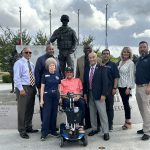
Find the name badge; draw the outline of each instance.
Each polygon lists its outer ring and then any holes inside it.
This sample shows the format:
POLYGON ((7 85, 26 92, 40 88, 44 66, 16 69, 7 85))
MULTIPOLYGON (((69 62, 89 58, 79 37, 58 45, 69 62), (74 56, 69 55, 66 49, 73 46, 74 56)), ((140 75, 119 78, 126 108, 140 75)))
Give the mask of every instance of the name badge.
POLYGON ((45 75, 45 77, 50 77, 50 75, 45 75))
POLYGON ((54 77, 58 80, 59 80, 59 77, 58 76, 54 77))

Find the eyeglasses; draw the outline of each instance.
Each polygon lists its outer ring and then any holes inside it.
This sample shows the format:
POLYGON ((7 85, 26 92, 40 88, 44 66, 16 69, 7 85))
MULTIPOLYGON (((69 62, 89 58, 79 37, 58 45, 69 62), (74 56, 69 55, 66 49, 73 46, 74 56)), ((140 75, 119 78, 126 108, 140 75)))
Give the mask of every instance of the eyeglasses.
POLYGON ((23 52, 26 54, 32 54, 32 52, 23 52))

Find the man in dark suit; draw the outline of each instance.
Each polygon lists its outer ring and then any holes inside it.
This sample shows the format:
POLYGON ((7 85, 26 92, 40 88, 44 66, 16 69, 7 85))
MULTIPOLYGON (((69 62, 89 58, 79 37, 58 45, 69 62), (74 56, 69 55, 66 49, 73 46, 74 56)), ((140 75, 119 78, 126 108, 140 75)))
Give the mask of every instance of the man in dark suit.
POLYGON ((87 135, 92 136, 97 133, 98 133, 96 129, 97 129, 97 116, 96 114, 98 110, 98 112, 101 124, 102 131, 104 134, 103 138, 105 139, 103 140, 109 140, 109 134, 108 123, 108 119, 106 111, 106 106, 105 101, 107 93, 108 85, 108 81, 107 70, 108 69, 103 66, 98 65, 97 62, 97 57, 96 53, 93 52, 89 54, 88 59, 89 57, 90 67, 85 68, 84 79, 84 95, 85 99, 88 95, 89 97, 89 102, 90 114, 92 130, 92 131, 87 135))

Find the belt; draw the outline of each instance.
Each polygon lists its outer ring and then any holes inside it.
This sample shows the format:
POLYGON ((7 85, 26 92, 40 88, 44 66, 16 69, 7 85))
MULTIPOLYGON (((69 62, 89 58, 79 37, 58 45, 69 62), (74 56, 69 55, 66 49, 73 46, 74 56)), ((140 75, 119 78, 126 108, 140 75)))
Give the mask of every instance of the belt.
POLYGON ((135 86, 139 87, 143 87, 149 85, 147 84, 139 84, 138 86, 138 84, 135 86))
POLYGON ((35 87, 35 85, 31 86, 33 85, 24 85, 22 86, 31 87, 35 87))
POLYGON ((43 92, 46 94, 47 93, 54 93, 58 91, 59 90, 51 90, 43 92))

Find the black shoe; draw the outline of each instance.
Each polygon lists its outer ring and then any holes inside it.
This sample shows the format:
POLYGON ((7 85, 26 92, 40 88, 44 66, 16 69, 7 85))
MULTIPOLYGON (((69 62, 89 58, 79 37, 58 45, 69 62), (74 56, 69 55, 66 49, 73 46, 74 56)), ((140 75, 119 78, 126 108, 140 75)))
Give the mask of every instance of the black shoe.
POLYGON ((138 129, 137 134, 144 134, 144 133, 143 129, 139 130, 138 129))
POLYGON ((143 141, 148 140, 149 140, 150 136, 146 134, 144 134, 141 139, 141 140, 145 140, 143 141))
POLYGON ((96 130, 91 130, 93 131, 89 132, 88 136, 92 136, 98 133, 100 131, 96 130))
POLYGON ((41 136, 41 141, 45 141, 46 140, 46 136, 41 135, 43 136, 41 136))
POLYGON ((50 133, 51 136, 55 137, 59 137, 59 135, 56 131, 55 133, 50 133))
POLYGON ((103 137, 105 141, 109 140, 110 139, 109 134, 110 133, 105 133, 103 137))
POLYGON ((91 128, 91 126, 89 126, 85 125, 84 128, 86 130, 91 128))
POLYGON ((21 137, 25 139, 29 139, 29 135, 26 133, 20 133, 20 137, 21 137))
POLYGON ((27 129, 26 132, 29 133, 35 133, 39 131, 37 130, 31 129, 27 129))

